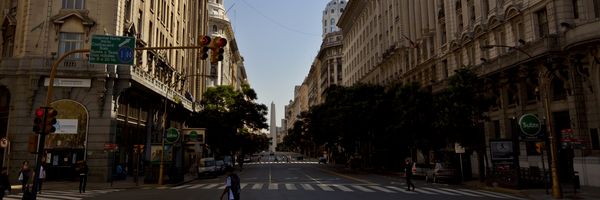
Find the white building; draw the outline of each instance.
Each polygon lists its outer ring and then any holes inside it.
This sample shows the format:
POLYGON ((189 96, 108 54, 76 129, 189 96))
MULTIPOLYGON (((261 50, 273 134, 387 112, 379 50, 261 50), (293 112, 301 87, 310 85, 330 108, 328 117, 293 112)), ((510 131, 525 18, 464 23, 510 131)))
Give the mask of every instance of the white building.
POLYGON ((339 19, 343 12, 347 2, 347 0, 331 0, 327 5, 324 10, 323 12, 322 23, 323 32, 322 36, 325 37, 327 33, 335 32, 341 30, 336 25, 339 19))

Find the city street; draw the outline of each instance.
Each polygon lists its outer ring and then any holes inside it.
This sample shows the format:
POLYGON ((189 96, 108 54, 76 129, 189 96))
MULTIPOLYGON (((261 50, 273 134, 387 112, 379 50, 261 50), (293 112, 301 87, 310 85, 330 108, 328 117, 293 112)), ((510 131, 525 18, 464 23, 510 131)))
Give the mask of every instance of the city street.
MULTIPOLYGON (((276 162, 250 163, 246 164, 242 172, 236 171, 241 177, 242 199, 270 199, 274 200, 289 199, 354 199, 358 200, 369 199, 483 199, 523 199, 518 197, 492 192, 462 188, 458 186, 441 184, 426 184, 421 179, 415 182, 417 188, 414 192, 405 190, 404 179, 393 178, 384 176, 360 173, 339 173, 331 167, 313 162, 305 162, 297 161, 292 163, 276 162)), ((201 199, 218 199, 224 187, 224 174, 218 177, 196 180, 182 185, 170 187, 163 186, 117 191, 83 197, 83 199, 97 200, 104 199, 126 199, 130 200, 143 199, 180 199, 184 200, 201 199)))

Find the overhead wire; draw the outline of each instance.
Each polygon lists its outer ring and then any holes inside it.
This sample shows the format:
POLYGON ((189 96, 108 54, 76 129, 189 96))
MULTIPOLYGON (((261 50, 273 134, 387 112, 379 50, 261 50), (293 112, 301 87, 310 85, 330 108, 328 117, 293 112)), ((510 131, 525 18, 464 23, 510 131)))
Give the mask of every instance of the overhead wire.
POLYGON ((312 36, 318 36, 320 37, 322 35, 318 34, 310 33, 294 29, 283 24, 269 17, 253 6, 249 3, 244 0, 240 0, 241 2, 245 4, 260 15, 272 23, 276 25, 289 31, 305 35, 312 36))

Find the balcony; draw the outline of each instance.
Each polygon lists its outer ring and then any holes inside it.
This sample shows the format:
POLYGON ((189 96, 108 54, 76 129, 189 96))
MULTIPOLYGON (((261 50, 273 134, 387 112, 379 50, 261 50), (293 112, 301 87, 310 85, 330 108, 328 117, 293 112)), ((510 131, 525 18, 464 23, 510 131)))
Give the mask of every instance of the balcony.
POLYGON ((192 104, 194 103, 185 98, 185 96, 174 90, 169 85, 162 82, 158 80, 153 76, 149 73, 138 67, 128 66, 129 70, 130 79, 137 82, 158 94, 165 95, 171 101, 183 105, 183 107, 191 111, 192 111, 192 104))

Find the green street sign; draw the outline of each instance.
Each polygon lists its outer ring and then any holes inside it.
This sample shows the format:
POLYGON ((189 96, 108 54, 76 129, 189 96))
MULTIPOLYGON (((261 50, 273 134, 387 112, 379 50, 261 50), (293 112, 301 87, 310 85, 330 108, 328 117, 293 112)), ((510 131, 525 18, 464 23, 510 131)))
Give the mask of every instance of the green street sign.
POLYGON ((165 140, 168 143, 173 143, 178 141, 180 136, 179 132, 176 128, 172 128, 167 129, 165 140))
POLYGON ((527 113, 520 117, 518 124, 519 124, 521 131, 525 136, 530 137, 537 137, 540 132, 542 128, 541 122, 540 121, 535 114, 527 113))
POLYGON ((190 131, 189 135, 189 139, 193 141, 196 141, 198 137, 198 135, 197 131, 193 130, 191 131, 190 131))
POLYGON ((89 63, 94 64, 104 64, 127 65, 133 65, 135 54, 134 52, 136 40, 134 37, 127 37, 104 35, 93 35, 91 42, 90 56, 89 63))

